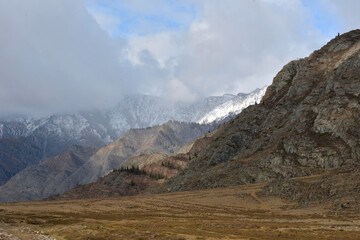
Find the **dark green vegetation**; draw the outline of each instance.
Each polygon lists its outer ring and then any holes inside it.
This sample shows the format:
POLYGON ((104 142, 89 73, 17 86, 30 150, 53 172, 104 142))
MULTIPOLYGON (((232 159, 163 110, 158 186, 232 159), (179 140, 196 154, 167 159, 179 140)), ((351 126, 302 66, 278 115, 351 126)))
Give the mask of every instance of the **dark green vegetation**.
POLYGON ((130 166, 132 167, 125 166, 127 167, 122 167, 119 169, 112 170, 115 172, 126 172, 131 173, 137 175, 146 175, 146 174, 145 170, 140 170, 139 166, 130 166))

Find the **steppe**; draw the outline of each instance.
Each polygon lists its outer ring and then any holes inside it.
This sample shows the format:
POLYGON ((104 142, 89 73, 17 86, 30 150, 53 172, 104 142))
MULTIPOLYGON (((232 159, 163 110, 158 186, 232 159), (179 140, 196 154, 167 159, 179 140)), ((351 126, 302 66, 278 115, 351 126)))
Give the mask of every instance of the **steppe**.
MULTIPOLYGON (((6 203, 0 204, 0 239, 94 239, 240 239, 360 239, 360 214, 346 212, 346 216, 332 210, 331 204, 300 206, 293 202, 274 197, 266 197, 261 194, 261 188, 268 183, 258 183, 232 187, 195 191, 103 199, 99 199, 6 203)), ((315 176, 308 178, 301 178, 302 181, 313 181, 315 176)))

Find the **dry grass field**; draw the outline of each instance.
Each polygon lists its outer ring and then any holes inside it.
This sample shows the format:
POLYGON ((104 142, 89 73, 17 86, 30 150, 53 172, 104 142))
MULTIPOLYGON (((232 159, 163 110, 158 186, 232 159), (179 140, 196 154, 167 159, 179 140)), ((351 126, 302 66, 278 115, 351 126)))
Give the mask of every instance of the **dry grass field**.
POLYGON ((304 209, 295 209, 293 203, 285 202, 277 198, 265 198, 258 196, 263 184, 249 185, 210 190, 130 197, 125 197, 110 199, 99 199, 68 201, 16 203, 0 204, 0 239, 128 239, 313 239, 360 239, 360 216, 341 216, 329 215, 326 206, 315 206, 304 209))

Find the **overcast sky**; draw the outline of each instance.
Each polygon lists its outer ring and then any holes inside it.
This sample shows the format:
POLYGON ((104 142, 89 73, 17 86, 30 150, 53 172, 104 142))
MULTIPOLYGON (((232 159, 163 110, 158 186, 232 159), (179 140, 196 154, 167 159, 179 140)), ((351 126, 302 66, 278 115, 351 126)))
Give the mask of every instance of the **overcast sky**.
POLYGON ((249 92, 259 87, 271 84, 273 78, 283 65, 291 60, 306 56, 323 45, 337 34, 358 28, 360 23, 360 1, 356 0, 117 0, 0 0, 0 114, 22 113, 39 116, 55 113, 62 113, 94 108, 103 108, 113 105, 125 94, 139 93, 160 96, 172 101, 193 101, 200 97, 230 93, 249 92))

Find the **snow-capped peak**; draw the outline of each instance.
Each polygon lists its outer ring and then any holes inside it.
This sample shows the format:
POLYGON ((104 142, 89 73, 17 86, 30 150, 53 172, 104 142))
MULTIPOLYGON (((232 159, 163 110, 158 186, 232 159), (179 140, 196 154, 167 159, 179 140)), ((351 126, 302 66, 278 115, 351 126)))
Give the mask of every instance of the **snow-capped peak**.
POLYGON ((60 141, 71 144, 80 144, 90 146, 101 146, 116 140, 126 131, 132 128, 143 128, 161 124, 171 120, 187 122, 209 123, 223 119, 230 115, 237 114, 243 109, 250 105, 260 101, 265 92, 266 88, 258 89, 249 94, 226 94, 222 96, 214 96, 202 99, 190 104, 176 104, 172 105, 162 98, 144 95, 125 96, 114 109, 84 112, 74 114, 54 115, 40 119, 34 120, 24 119, 23 117, 21 121, 0 121, 0 137, 15 138, 23 136, 37 135, 50 141, 60 141))
POLYGON ((264 95, 266 91, 267 87, 264 87, 260 89, 257 89, 249 94, 239 94, 228 101, 218 106, 209 112, 202 118, 198 121, 198 123, 203 124, 212 123, 210 122, 220 121, 226 118, 227 116, 237 114, 247 107, 256 103, 259 103, 264 95))

